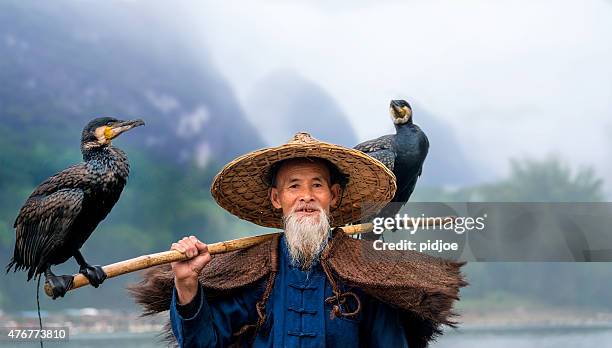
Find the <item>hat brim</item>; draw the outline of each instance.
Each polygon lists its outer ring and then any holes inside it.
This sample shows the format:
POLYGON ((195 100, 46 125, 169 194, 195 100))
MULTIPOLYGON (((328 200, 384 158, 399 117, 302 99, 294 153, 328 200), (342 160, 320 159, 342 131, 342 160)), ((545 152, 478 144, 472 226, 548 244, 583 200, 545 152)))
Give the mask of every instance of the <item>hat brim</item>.
POLYGON ((271 166, 280 161, 295 158, 323 158, 334 164, 341 172, 349 177, 348 183, 343 191, 340 206, 331 208, 330 219, 333 228, 369 218, 375 214, 391 200, 396 190, 396 180, 394 175, 384 164, 362 152, 310 138, 311 142, 293 141, 280 146, 262 149, 244 155, 227 164, 214 179, 211 189, 211 194, 220 206, 240 218, 264 227, 283 228, 282 211, 273 207, 269 197, 269 185, 267 180, 271 166))

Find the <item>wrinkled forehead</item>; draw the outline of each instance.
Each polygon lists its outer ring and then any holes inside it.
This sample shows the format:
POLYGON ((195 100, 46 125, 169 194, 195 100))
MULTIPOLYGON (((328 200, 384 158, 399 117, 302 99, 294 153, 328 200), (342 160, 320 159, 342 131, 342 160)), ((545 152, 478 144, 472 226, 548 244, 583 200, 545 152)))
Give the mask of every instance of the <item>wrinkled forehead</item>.
POLYGON ((283 181, 297 179, 311 179, 318 178, 327 181, 329 184, 330 178, 330 174, 329 169, 325 163, 321 160, 316 158, 311 159, 309 158, 297 158, 284 161, 277 171, 277 181, 283 181))

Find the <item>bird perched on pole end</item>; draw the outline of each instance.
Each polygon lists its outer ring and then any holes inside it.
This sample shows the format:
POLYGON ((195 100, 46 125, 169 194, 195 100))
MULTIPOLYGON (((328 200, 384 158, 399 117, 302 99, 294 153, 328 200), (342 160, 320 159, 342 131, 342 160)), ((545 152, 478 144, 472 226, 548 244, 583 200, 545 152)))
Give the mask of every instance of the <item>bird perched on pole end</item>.
POLYGON ((15 221, 16 239, 13 258, 5 270, 28 270, 28 280, 42 273, 53 290, 53 298, 63 297, 72 284, 73 275, 56 276, 51 270, 51 266, 61 264, 73 256, 81 268, 79 272, 86 276, 93 287, 97 287, 105 280, 106 275, 100 266, 93 266, 88 264, 79 250, 97 226, 108 214, 119 198, 129 176, 129 165, 126 154, 117 147, 112 146, 111 141, 123 133, 144 124, 142 120, 123 121, 110 117, 101 117, 90 121, 83 129, 81 140, 81 150, 84 162, 72 166, 48 178, 34 190, 21 209, 15 221))
MULTIPOLYGON (((391 100, 389 108, 390 114, 396 130, 396 134, 385 135, 375 139, 358 144, 354 148, 363 152, 380 161, 395 174, 397 181, 397 189, 392 201, 379 212, 378 217, 394 217, 400 209, 409 199, 415 188, 418 177, 422 174, 422 167, 428 153, 429 143, 427 136, 413 121, 413 112, 409 103, 404 100, 391 100)), ((376 239, 378 236, 366 234, 363 239, 376 239)))

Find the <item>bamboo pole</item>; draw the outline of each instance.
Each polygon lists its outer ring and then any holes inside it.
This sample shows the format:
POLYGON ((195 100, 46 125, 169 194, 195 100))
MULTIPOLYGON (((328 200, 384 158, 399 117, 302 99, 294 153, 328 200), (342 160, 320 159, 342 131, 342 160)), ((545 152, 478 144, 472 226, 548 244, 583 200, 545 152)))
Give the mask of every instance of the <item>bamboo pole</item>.
MULTIPOLYGON (((189 259, 185 254, 175 250, 167 251, 145 255, 111 264, 104 266, 102 270, 107 274, 107 278, 112 278, 121 275, 141 270, 155 266, 189 259)), ((256 245, 272 238, 281 232, 267 234, 242 238, 221 242, 209 244, 208 249, 211 255, 219 254, 247 248, 256 245)), ((343 232, 350 235, 354 235, 371 232, 373 229, 373 223, 365 223, 363 224, 351 225, 342 227, 343 232)), ((72 285, 68 290, 73 290, 88 285, 90 281, 82 274, 79 273, 74 275, 72 285)), ((45 282, 44 288, 45 292, 49 297, 53 296, 52 288, 49 283, 45 282)), ((445 217, 442 221, 454 221, 455 217, 445 217)), ((430 226, 428 221, 425 226, 430 226)))
MULTIPOLYGON (((155 266, 189 259, 185 254, 175 250, 167 251, 145 255, 104 266, 103 269, 109 279, 121 275, 141 270, 155 266)), ((262 235, 231 240, 207 245, 211 255, 243 249, 263 242, 271 238, 278 233, 271 233, 262 235)), ((90 281, 82 274, 78 273, 73 276, 73 281, 69 291, 88 285, 90 281)), ((52 287, 45 281, 44 289, 46 294, 51 297, 53 296, 52 287)))

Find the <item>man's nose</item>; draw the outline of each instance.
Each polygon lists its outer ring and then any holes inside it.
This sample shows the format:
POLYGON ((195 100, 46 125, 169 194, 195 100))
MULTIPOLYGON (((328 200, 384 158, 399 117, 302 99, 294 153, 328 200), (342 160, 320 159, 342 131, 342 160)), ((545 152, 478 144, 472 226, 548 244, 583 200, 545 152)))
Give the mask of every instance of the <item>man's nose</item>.
POLYGON ((309 187, 305 187, 300 193, 300 201, 306 202, 307 203, 313 201, 314 201, 314 197, 312 189, 309 187))

